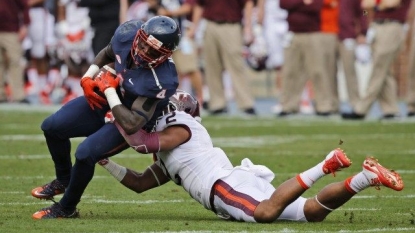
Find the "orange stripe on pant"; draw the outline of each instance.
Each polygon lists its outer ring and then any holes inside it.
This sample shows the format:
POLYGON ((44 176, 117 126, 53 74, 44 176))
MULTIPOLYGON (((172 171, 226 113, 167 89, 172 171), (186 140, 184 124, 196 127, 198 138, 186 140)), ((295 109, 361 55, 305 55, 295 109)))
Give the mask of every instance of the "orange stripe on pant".
POLYGON ((259 204, 260 202, 254 199, 248 195, 239 192, 235 190, 230 186, 226 183, 221 180, 218 180, 213 187, 215 191, 215 195, 219 197, 222 201, 229 205, 242 210, 243 211, 248 215, 253 216, 254 212, 256 208, 259 204))

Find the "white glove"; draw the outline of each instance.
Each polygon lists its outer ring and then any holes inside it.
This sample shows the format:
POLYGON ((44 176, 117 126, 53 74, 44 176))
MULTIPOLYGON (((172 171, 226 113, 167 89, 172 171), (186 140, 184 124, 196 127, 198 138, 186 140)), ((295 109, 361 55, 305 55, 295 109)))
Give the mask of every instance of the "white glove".
POLYGON ((356 46, 355 53, 356 59, 359 63, 366 64, 370 62, 371 60, 371 49, 369 45, 367 44, 359 44, 356 46))

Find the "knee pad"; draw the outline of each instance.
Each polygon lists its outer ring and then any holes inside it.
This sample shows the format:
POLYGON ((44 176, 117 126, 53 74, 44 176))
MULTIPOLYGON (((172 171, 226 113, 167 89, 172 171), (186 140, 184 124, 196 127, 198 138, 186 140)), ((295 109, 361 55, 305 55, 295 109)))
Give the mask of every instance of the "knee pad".
POLYGON ((93 167, 98 160, 99 159, 94 159, 100 157, 94 154, 97 153, 92 149, 90 148, 95 148, 87 143, 83 142, 77 147, 75 154, 75 158, 93 167))
POLYGON ((52 116, 50 116, 48 117, 43 121, 41 125, 41 129, 44 133, 48 133, 53 127, 52 121, 53 123, 52 116))

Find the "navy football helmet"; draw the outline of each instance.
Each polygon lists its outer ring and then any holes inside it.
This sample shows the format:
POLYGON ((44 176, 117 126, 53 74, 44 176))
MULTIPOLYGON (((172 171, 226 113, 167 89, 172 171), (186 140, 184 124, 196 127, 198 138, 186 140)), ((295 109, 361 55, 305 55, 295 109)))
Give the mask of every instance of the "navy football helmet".
POLYGON ((163 62, 171 56, 173 51, 177 48, 180 40, 181 34, 179 27, 173 19, 165 16, 155 16, 146 21, 137 32, 131 49, 131 53, 135 63, 141 66, 155 67, 163 62))

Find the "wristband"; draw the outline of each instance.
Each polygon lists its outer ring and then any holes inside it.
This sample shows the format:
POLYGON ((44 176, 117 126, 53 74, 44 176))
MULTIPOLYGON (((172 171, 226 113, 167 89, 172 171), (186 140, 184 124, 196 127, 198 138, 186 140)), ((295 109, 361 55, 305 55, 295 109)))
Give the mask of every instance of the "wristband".
POLYGON ((82 78, 87 77, 92 77, 90 78, 94 77, 95 74, 99 71, 99 67, 97 65, 93 64, 91 65, 90 66, 82 78))
POLYGON ((114 176, 117 180, 121 182, 125 176, 127 172, 127 170, 125 167, 121 166, 114 162, 110 160, 109 160, 107 164, 103 165, 102 165, 105 169, 109 171, 110 174, 114 176))
POLYGON ((115 88, 110 87, 105 90, 104 93, 107 99, 109 105, 111 109, 116 106, 122 104, 115 89, 115 88))

